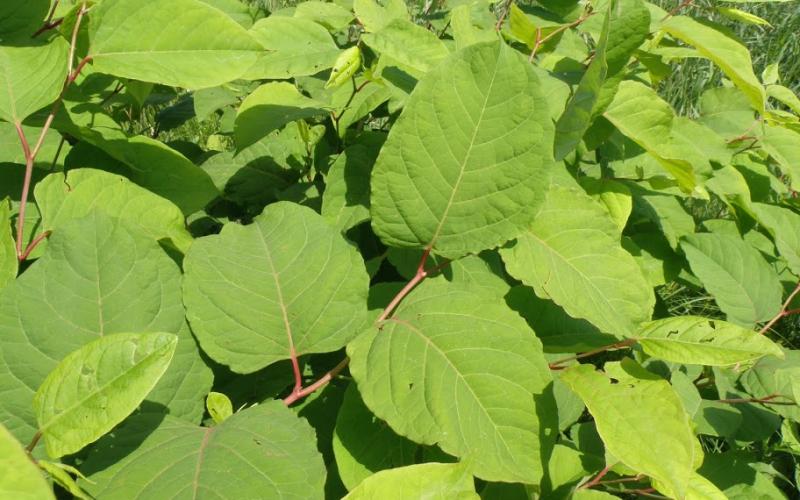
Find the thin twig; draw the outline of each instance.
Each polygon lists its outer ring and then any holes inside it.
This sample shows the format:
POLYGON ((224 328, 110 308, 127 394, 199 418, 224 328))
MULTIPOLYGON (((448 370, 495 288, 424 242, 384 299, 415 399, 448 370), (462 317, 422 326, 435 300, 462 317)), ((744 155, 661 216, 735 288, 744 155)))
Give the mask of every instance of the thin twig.
POLYGON ((578 487, 578 489, 589 489, 598 484, 603 477, 610 471, 612 465, 606 465, 596 476, 589 481, 578 487))
POLYGON ((569 29, 577 26, 584 22, 589 18, 594 15, 594 12, 590 11, 571 23, 559 27, 545 37, 541 38, 541 28, 537 28, 536 40, 529 59, 532 62, 539 48, 552 38, 569 29))
POLYGON ((797 294, 800 293, 800 283, 799 281, 795 288, 783 304, 779 313, 777 314, 767 323, 759 330, 759 334, 763 334, 769 330, 777 321, 786 316, 800 312, 800 309, 787 310, 790 304, 797 294))
POLYGON ((90 59, 88 56, 83 58, 73 71, 73 66, 78 34, 82 19, 87 10, 85 2, 78 11, 73 29, 69 51, 68 68, 66 78, 60 94, 54 103, 48 116, 42 128, 35 146, 32 149, 23 132, 20 124, 15 124, 26 158, 26 167, 18 214, 16 250, 19 261, 23 261, 33 250, 38 243, 43 240, 46 235, 41 235, 32 241, 23 252, 22 244, 26 211, 35 160, 43 144, 47 133, 63 101, 67 89, 75 80, 90 59))
POLYGON ((720 403, 731 404, 738 404, 755 403, 779 405, 796 405, 794 401, 787 402, 783 401, 773 401, 774 399, 783 398, 792 399, 786 396, 778 394, 773 394, 760 398, 743 398, 721 399, 716 401, 720 403))
POLYGON ((32 38, 35 38, 42 33, 58 26, 63 22, 63 18, 53 22, 53 18, 60 1, 61 0, 55 0, 52 5, 49 13, 47 18, 43 24, 32 36, 32 38))
POLYGON ((564 368, 562 365, 567 362, 592 356, 606 351, 627 348, 635 344, 638 341, 635 339, 626 339, 626 340, 605 346, 586 352, 563 358, 553 362, 549 363, 549 368, 552 370, 560 370, 564 368))
POLYGON ((35 448, 42 436, 42 432, 37 430, 37 431, 34 435, 31 441, 26 448, 26 453, 31 454, 35 448))
POLYGON ((680 4, 667 13, 667 14, 663 19, 662 17, 661 23, 672 17, 684 8, 692 5, 694 0, 683 0, 680 4))
MULTIPOLYGON (((284 404, 288 406, 302 398, 311 394, 331 381, 343 370, 349 365, 349 358, 345 357, 339 364, 314 383, 304 388, 300 379, 299 367, 293 346, 290 345, 290 355, 292 360, 295 379, 295 385, 290 395, 283 400, 284 404)), ((445 263, 439 265, 431 272, 425 270, 425 265, 432 249, 426 248, 421 258, 414 277, 403 287, 386 307, 374 324, 385 322, 400 303, 418 284, 435 271, 441 268, 445 263)))
POLYGON ((506 0, 503 5, 501 13, 495 26, 495 31, 500 31, 505 20, 510 10, 511 0, 506 0))

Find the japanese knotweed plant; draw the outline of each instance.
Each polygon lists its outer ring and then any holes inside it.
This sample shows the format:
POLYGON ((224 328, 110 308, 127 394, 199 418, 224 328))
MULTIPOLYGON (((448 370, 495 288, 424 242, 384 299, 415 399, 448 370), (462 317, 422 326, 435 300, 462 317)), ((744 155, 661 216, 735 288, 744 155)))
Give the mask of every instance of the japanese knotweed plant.
POLYGON ((800 342, 790 319, 800 308, 800 101, 774 63, 757 77, 747 48, 714 20, 723 16, 762 29, 763 19, 720 2, 678 2, 670 12, 644 0, 432 1, 410 8, 401 0, 310 1, 270 12, 234 0, 5 0, 0 3, 0 365, 0 497, 128 499, 392 498, 579 499, 649 496, 683 499, 784 498, 796 495, 800 449, 800 342), (679 116, 659 94, 659 84, 686 58, 706 59, 723 79, 702 95, 697 116, 679 116), (684 292, 681 308, 671 299, 676 289, 684 292))

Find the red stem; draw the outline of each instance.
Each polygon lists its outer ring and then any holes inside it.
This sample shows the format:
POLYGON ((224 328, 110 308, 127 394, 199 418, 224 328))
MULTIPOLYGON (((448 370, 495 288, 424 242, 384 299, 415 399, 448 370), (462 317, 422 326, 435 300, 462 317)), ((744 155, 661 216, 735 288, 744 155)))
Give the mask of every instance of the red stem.
POLYGON ((791 302, 800 291, 800 283, 799 281, 795 288, 783 304, 779 313, 774 316, 768 323, 759 330, 759 334, 763 334, 767 332, 777 321, 786 316, 800 312, 800 309, 787 310, 791 302))
POLYGON ((598 484, 603 477, 610 471, 611 465, 608 465, 603 469, 592 479, 586 483, 578 487, 578 489, 588 489, 598 484))
POLYGON ((36 37, 40 34, 44 32, 54 28, 58 26, 63 22, 63 18, 58 20, 55 22, 52 21, 60 0, 55 0, 52 5, 49 14, 42 27, 41 27, 32 35, 32 39, 36 37))
POLYGON ((774 399, 779 398, 783 398, 792 399, 785 396, 778 394, 773 394, 760 398, 745 398, 721 399, 716 401, 720 403, 733 404, 758 403, 764 404, 785 405, 796 405, 793 401, 789 402, 771 401, 774 399))
MULTIPOLYGON (((283 400, 284 404, 288 406, 314 392, 328 383, 343 370, 349 365, 349 358, 345 357, 339 364, 314 383, 304 388, 302 386, 302 380, 300 376, 299 366, 294 348, 290 346, 290 356, 292 361, 295 380, 295 385, 291 394, 283 400)), ((391 314, 405 297, 423 280, 432 272, 425 271, 424 267, 431 252, 431 248, 426 248, 422 255, 415 275, 398 293, 387 306, 375 322, 377 324, 387 320, 391 314)), ((436 267, 435 270, 441 269, 444 263, 436 267)))
POLYGON ((22 244, 26 211, 35 159, 43 144, 46 135, 62 103, 67 89, 75 80, 83 68, 90 60, 89 56, 84 57, 73 72, 73 66, 79 28, 84 14, 87 10, 84 3, 77 13, 75 25, 73 29, 69 54, 67 75, 62 90, 45 121, 35 146, 31 149, 21 127, 21 123, 14 123, 21 141, 26 160, 25 173, 17 222, 17 234, 16 249, 18 260, 23 261, 27 258, 36 246, 47 234, 40 235, 23 251, 22 244))

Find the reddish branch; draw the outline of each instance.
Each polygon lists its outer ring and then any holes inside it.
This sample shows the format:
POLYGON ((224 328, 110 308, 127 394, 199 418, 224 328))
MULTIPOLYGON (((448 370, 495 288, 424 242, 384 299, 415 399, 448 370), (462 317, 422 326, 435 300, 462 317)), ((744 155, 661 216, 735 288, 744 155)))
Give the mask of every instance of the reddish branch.
POLYGON ((78 33, 82 19, 87 10, 84 3, 78 11, 75 24, 73 28, 69 53, 67 74, 61 92, 44 123, 35 146, 31 148, 20 123, 14 123, 25 155, 26 167, 20 202, 17 225, 16 252, 19 261, 24 261, 36 247, 49 233, 44 233, 36 237, 27 247, 23 249, 24 223, 34 164, 36 158, 44 142, 45 137, 62 103, 67 89, 73 83, 90 59, 88 56, 82 59, 74 70, 73 69, 78 33))
MULTIPOLYGON (((337 376, 340 372, 346 368, 349 363, 349 358, 345 357, 339 364, 314 383, 304 388, 302 386, 302 380, 299 368, 299 363, 297 354, 290 344, 290 356, 292 363, 295 380, 295 385, 291 394, 283 400, 285 405, 290 405, 302 398, 307 396, 319 389, 323 387, 337 376)), ((432 249, 426 248, 421 258, 414 277, 404 286, 390 302, 378 318, 375 323, 378 324, 387 320, 391 314, 408 294, 422 281, 431 274, 441 269, 447 262, 442 263, 430 271, 425 271, 425 265, 432 249)))
POLYGON ((759 334, 764 334, 778 321, 782 318, 790 315, 800 313, 800 309, 788 309, 789 305, 798 293, 800 293, 800 283, 799 281, 795 288, 783 304, 779 313, 775 316, 759 330, 759 334))
POLYGON ((692 5, 694 0, 683 0, 680 4, 670 11, 667 14, 662 20, 662 22, 677 14, 681 10, 692 5))
POLYGON ((608 465, 600 471, 596 476, 589 481, 582 485, 577 488, 579 489, 589 489, 596 485, 598 485, 603 477, 610 471, 611 465, 608 465))
POLYGON ((720 403, 731 404, 760 403, 762 404, 785 405, 795 405, 795 401, 773 401, 774 399, 781 398, 792 399, 779 394, 772 394, 761 398, 744 398, 722 399, 716 401, 720 403))
POLYGON ((625 348, 627 348, 635 344, 638 340, 634 339, 627 339, 622 341, 595 349, 590 351, 563 358, 553 362, 549 363, 549 368, 552 370, 560 370, 566 368, 562 365, 567 362, 592 356, 603 352, 625 348))
POLYGON ((564 31, 571 28, 578 26, 592 16, 595 13, 590 11, 586 13, 578 19, 569 24, 563 25, 556 29, 545 37, 541 38, 542 28, 537 28, 535 43, 529 58, 529 61, 533 61, 537 52, 543 44, 564 31))
POLYGON ((32 35, 32 39, 44 32, 59 26, 63 22, 63 18, 53 21, 54 16, 60 0, 55 0, 52 5, 49 14, 42 27, 41 27, 32 35))

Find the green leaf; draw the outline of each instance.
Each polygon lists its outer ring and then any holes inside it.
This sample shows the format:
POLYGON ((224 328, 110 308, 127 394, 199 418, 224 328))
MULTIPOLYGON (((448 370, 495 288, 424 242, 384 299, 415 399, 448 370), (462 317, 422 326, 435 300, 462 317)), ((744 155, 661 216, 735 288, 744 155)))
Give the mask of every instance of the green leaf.
POLYGON ((216 392, 210 392, 206 399, 206 404, 208 412, 216 424, 220 424, 223 422, 233 414, 232 404, 229 398, 224 394, 216 392))
POLYGON ((362 35, 361 40, 372 49, 414 69, 423 74, 438 66, 441 61, 448 56, 449 51, 442 41, 433 33, 422 27, 404 19, 397 18, 390 21, 379 31, 362 35))
POLYGON ((360 255, 322 217, 311 210, 289 202, 280 202, 271 205, 249 225, 227 224, 220 234, 199 239, 191 247, 185 259, 184 299, 188 318, 203 349, 213 358, 240 373, 250 373, 279 360, 290 358, 290 353, 304 354, 335 351, 354 337, 366 317, 366 300, 369 280, 360 255))
MULTIPOLYGON (((498 35, 495 29, 496 20, 494 16, 489 13, 487 6, 488 2, 484 0, 481 0, 470 3, 466 3, 453 8, 450 13, 450 24, 456 44, 456 49, 461 49, 470 45, 485 42, 490 42, 496 40, 498 35)), ((512 9, 516 8, 516 4, 511 4, 512 9)))
POLYGON ((18 269, 18 261, 16 253, 15 242, 11 228, 11 202, 7 200, 0 200, 0 292, 8 284, 16 278, 18 269))
POLYGON ((65 464, 39 459, 36 464, 49 475, 52 481, 67 491, 76 498, 83 500, 93 500, 77 483, 70 473, 83 477, 81 473, 73 467, 65 464))
POLYGON ((769 22, 762 18, 751 13, 739 9, 719 6, 714 9, 723 16, 729 19, 752 25, 761 26, 772 26, 769 22))
POLYGON ((647 354, 653 357, 676 363, 715 366, 724 366, 753 361, 765 355, 784 357, 781 348, 766 337, 754 331, 723 321, 694 316, 680 316, 655 321, 645 324, 636 336, 638 343, 647 354))
POLYGON ((770 233, 780 254, 786 261, 794 274, 800 276, 800 215, 789 209, 773 205, 758 203, 752 203, 752 209, 756 215, 760 224, 764 226, 770 233))
POLYGON ((656 159, 661 166, 673 176, 684 190, 692 191, 698 183, 692 164, 683 157, 683 153, 669 147, 674 113, 670 105, 659 97, 655 90, 641 83, 626 80, 620 83, 619 89, 612 102, 603 114, 623 134, 635 142, 656 159))
POLYGON ((89 28, 90 53, 94 70, 120 77, 193 89, 216 86, 241 77, 256 61, 262 47, 244 28, 222 12, 198 0, 172 0, 167 3, 156 0, 105 0, 92 9, 89 28))
POLYGON ((517 235, 533 218, 544 196, 552 164, 551 148, 553 133, 546 102, 542 97, 537 76, 522 55, 499 42, 470 46, 450 56, 420 81, 381 151, 373 171, 371 209, 374 230, 387 245, 413 248, 429 247, 443 257, 454 258, 501 244, 517 235))
POLYGON ((745 134, 755 124, 755 113, 746 95, 735 87, 721 87, 706 90, 702 95, 699 102, 700 110, 698 121, 730 140, 745 134))
POLYGON ((271 16, 257 21, 250 30, 250 34, 265 50, 242 77, 253 80, 264 79, 283 79, 300 76, 312 75, 332 67, 341 52, 326 29, 313 21, 307 19, 278 16, 271 16))
POLYGON ((329 78, 326 83, 324 88, 335 88, 340 86, 349 81, 361 67, 362 59, 361 51, 357 45, 342 52, 337 59, 331 71, 329 78))
POLYGON ((631 214, 633 206, 631 191, 626 185, 618 181, 607 179, 597 179, 586 176, 580 179, 580 184, 591 197, 602 204, 606 209, 609 215, 614 221, 618 227, 621 234, 624 229, 631 214))
POLYGON ((473 479, 464 464, 427 463, 381 471, 366 479, 346 496, 348 500, 368 499, 401 500, 415 498, 443 498, 465 500, 477 500, 481 497, 476 493, 473 479))
POLYGON ((272 400, 236 413, 221 424, 209 428, 199 427, 167 416, 141 415, 128 420, 117 432, 102 439, 92 450, 80 469, 96 484, 81 483, 83 487, 96 498, 120 497, 129 498, 173 498, 186 496, 225 499, 260 498, 289 498, 322 499, 326 472, 321 456, 317 450, 314 432, 305 420, 299 418, 281 402, 272 400))
POLYGON ((121 176, 93 169, 73 169, 66 174, 58 173, 51 174, 36 185, 34 193, 42 218, 41 230, 48 231, 56 230, 68 221, 86 216, 93 210, 98 209, 110 216, 124 220, 129 227, 151 237, 156 240, 170 239, 175 246, 184 253, 193 240, 186 229, 183 215, 177 206, 145 189, 138 186, 121 176))
POLYGON ((355 144, 345 149, 331 166, 328 173, 326 189, 323 196, 321 213, 330 223, 343 232, 369 219, 370 189, 369 182, 370 174, 379 150, 362 144, 355 144))
POLYGON ((761 145, 767 152, 780 166, 783 172, 789 176, 791 183, 791 187, 796 190, 800 189, 800 148, 797 147, 800 142, 800 133, 794 131, 783 127, 766 125, 763 129, 763 135, 760 139, 761 145))
POLYGON ((243 101, 237 113, 234 130, 234 136, 238 149, 241 150, 257 142, 272 132, 292 122, 326 113, 325 104, 304 96, 299 92, 295 86, 287 82, 271 82, 260 86, 243 101))
POLYGON ((352 374, 366 405, 396 432, 422 444, 438 444, 443 451, 456 456, 468 464, 472 472, 483 479, 538 484, 543 472, 542 458, 547 444, 542 436, 549 424, 542 416, 547 410, 539 405, 551 378, 540 343, 522 319, 483 288, 449 283, 439 278, 425 282, 404 300, 390 319, 369 329, 348 345, 352 374))
POLYGON ((333 2, 314 1, 305 1, 296 5, 294 12, 294 17, 309 19, 324 26, 333 32, 341 30, 348 26, 353 19, 353 15, 351 11, 333 2))
POLYGON ((344 138, 350 126, 368 115, 378 107, 392 97, 392 90, 383 82, 377 81, 368 83, 367 79, 357 78, 350 85, 346 85, 339 88, 332 98, 333 107, 339 109, 337 117, 334 121, 340 138, 344 138))
MULTIPOLYGON (((51 235, 46 253, 0 293, 0 392, 5 395, 0 401, 0 419, 20 440, 29 441, 35 430, 35 416, 31 407, 34 392, 62 358, 93 340, 116 333, 135 332, 181 332, 185 322, 180 289, 181 274, 177 265, 153 239, 130 231, 119 221, 94 210, 88 217, 67 222, 51 235)), ((182 384, 203 386, 211 382, 207 379, 198 380, 185 363, 171 366, 154 390, 169 388, 153 401, 172 408, 172 395, 178 394, 185 398, 188 393, 173 388, 182 384)), ((188 331, 181 336, 180 344, 194 342, 188 331)), ((180 410, 185 411, 190 404, 179 399, 180 410)), ((194 403, 202 409, 203 392, 194 403)), ((195 351, 191 359, 200 359, 195 351)))
POLYGON ((754 109, 763 114, 765 107, 765 90, 753 72, 752 62, 749 50, 737 40, 711 26, 699 22, 690 17, 684 16, 674 16, 661 23, 661 29, 672 36, 694 47, 705 57, 713 61, 748 98, 754 109))
POLYGON ((22 39, 29 38, 35 31, 41 27, 42 21, 47 15, 50 5, 50 0, 11 0, 0 3, 0 43, 4 45, 10 45, 10 41, 16 38, 22 39))
POLYGON ((767 95, 777 100, 789 108, 796 114, 800 114, 800 98, 790 89, 781 85, 772 84, 766 87, 767 95))
POLYGON ((727 316, 728 321, 751 329, 756 323, 769 320, 777 314, 781 308, 783 289, 775 272, 758 251, 739 238, 727 235, 710 233, 703 233, 684 237, 681 241, 681 248, 684 252, 692 270, 715 299, 719 307, 727 316))
MULTIPOLYGON (((55 101, 61 92, 67 73, 67 58, 69 51, 69 46, 63 38, 56 38, 51 42, 17 46, 0 46, 0 119, 20 125, 23 120, 41 108, 55 101)), ((32 148, 38 137, 28 137, 32 148)))
POLYGON ((373 415, 363 402, 354 384, 350 384, 346 390, 343 403, 337 415, 335 430, 332 443, 339 475, 344 485, 351 490, 369 476, 379 471, 414 464, 418 449, 418 445, 396 434, 382 421, 373 415))
POLYGON ((561 161, 579 145, 584 134, 591 124, 593 116, 592 112, 596 104, 608 71, 608 64, 606 58, 606 48, 609 36, 609 25, 611 18, 615 11, 616 1, 612 0, 609 5, 594 57, 573 94, 567 103, 564 111, 556 123, 555 130, 554 156, 557 161, 561 161))
POLYGON ((702 451, 696 444, 689 417, 684 409, 681 401, 668 382, 657 378, 647 379, 631 376, 615 384, 606 376, 590 365, 578 365, 567 369, 560 378, 582 398, 592 415, 607 452, 635 471, 649 476, 668 486, 677 498, 685 498, 693 472, 693 465, 702 451))
MULTIPOLYGON (((202 209, 219 194, 210 177, 181 153, 157 140, 141 135, 129 137, 123 132, 119 125, 106 115, 103 109, 92 105, 79 104, 69 108, 69 119, 59 123, 59 130, 79 138, 102 150, 112 159, 125 165, 117 171, 130 179, 137 184, 176 204, 186 216, 202 209)), ((108 158, 101 155, 82 160, 80 167, 91 167, 101 169, 114 169, 108 163, 108 158)))
POLYGON ((178 340, 176 335, 165 333, 129 334, 119 333, 98 339, 67 355, 47 377, 37 391, 33 400, 33 406, 49 457, 56 458, 79 451, 108 432, 131 413, 142 401, 153 388, 169 366, 178 340))
POLYGON ((44 500, 55 499, 52 489, 45 479, 41 472, 20 444, 4 426, 0 423, 0 497, 12 499, 27 500, 44 500))
POLYGON ((374 32, 379 31, 394 19, 409 20, 409 15, 406 3, 402 0, 387 0, 380 4, 373 0, 354 0, 353 7, 356 16, 367 32, 374 32))
MULTIPOLYGON (((787 350, 780 358, 772 356, 761 358, 748 370, 743 373, 739 380, 742 386, 752 398, 761 398, 779 395, 774 401, 780 403, 785 403, 793 400, 797 403, 800 399, 800 351, 794 350, 787 350)), ((800 423, 800 408, 797 404, 777 404, 769 406, 772 410, 787 419, 800 423)))
POLYGON ((651 318, 655 300, 653 292, 633 257, 624 250, 619 242, 619 229, 600 205, 585 194, 573 189, 552 186, 547 199, 529 230, 519 236, 513 246, 501 249, 500 252, 510 274, 536 290, 537 296, 550 298, 573 317, 586 319, 601 330, 617 337, 631 336, 636 330, 639 324, 651 318))

